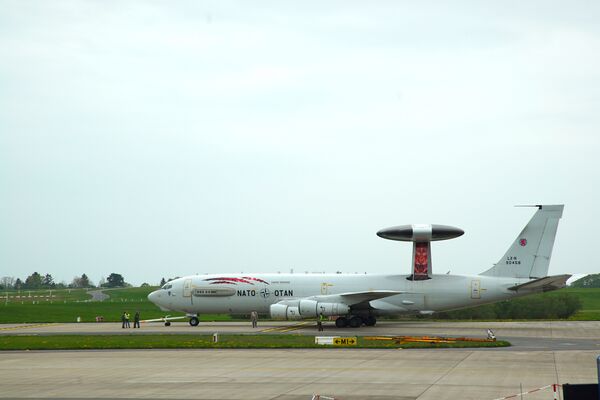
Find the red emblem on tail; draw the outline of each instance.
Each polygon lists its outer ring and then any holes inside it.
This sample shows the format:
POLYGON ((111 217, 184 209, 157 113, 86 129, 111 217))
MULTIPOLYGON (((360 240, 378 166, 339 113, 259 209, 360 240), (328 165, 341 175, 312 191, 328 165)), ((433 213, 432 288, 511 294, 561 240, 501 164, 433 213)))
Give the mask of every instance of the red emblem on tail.
POLYGON ((520 245, 523 247, 527 245, 527 239, 523 238, 521 239, 520 240, 520 245))

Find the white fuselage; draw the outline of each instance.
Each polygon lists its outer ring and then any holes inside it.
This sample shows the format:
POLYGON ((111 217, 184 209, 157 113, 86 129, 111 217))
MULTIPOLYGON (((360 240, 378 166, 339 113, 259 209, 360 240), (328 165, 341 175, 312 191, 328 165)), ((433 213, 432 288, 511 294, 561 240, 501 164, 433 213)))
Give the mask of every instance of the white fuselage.
POLYGON ((508 289, 531 280, 522 278, 495 277, 476 275, 433 275, 432 279, 420 281, 409 280, 407 275, 370 274, 214 274, 188 276, 174 280, 149 295, 149 299, 163 309, 194 314, 217 313, 244 314, 253 311, 268 313, 271 305, 283 301, 309 298, 313 296, 332 295, 353 292, 362 292, 378 290, 389 290, 403 293, 368 302, 369 313, 379 315, 438 312, 481 305, 532 293, 531 291, 516 291, 508 289))
POLYGON ((503 257, 491 268, 478 275, 436 275, 431 273, 431 242, 461 235, 463 230, 445 225, 404 225, 379 230, 378 235, 387 239, 413 242, 413 260, 412 275, 378 274, 220 274, 187 276, 173 280, 148 296, 149 300, 166 310, 180 311, 191 315, 189 324, 197 325, 199 321, 195 315, 206 313, 248 314, 253 311, 270 314, 273 319, 288 319, 336 317, 336 326, 374 326, 378 315, 421 313, 426 314, 481 305, 542 291, 563 288, 569 275, 547 276, 552 249, 559 220, 562 216, 564 205, 536 205, 537 211, 509 247, 503 257))

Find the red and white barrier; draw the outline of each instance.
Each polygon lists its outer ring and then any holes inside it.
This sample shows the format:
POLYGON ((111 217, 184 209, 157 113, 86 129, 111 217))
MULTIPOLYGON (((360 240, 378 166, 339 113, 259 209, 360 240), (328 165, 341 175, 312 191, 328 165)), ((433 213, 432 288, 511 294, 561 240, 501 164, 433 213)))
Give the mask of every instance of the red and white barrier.
POLYGON ((503 400, 516 398, 520 396, 525 395, 531 394, 539 391, 547 389, 552 388, 555 400, 559 400, 558 393, 558 387, 562 385, 558 384, 550 384, 552 385, 548 385, 539 388, 533 389, 529 391, 516 394, 500 398, 492 399, 495 400, 503 400))
MULTIPOLYGON (((529 391, 516 394, 500 398, 492 399, 495 400, 502 400, 513 399, 523 395, 526 395, 551 388, 552 388, 554 400, 559 400, 558 388, 562 385, 559 384, 546 385, 546 386, 530 390, 529 391)), ((333 397, 323 396, 322 395, 314 394, 311 400, 337 400, 333 397)))

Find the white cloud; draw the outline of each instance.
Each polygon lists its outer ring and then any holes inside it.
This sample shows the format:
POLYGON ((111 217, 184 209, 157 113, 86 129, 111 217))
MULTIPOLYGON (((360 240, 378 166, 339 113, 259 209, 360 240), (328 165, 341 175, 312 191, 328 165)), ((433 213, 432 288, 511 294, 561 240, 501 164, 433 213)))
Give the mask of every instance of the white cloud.
POLYGON ((263 7, 237 2, 115 2, 29 3, 5 1, 0 21, 0 191, 0 261, 12 275, 37 268, 67 280, 83 271, 100 276, 116 270, 135 282, 159 280, 167 265, 179 275, 191 272, 308 269, 406 272, 409 254, 374 237, 376 229, 397 223, 436 222, 463 226, 467 236, 439 247, 435 265, 451 265, 453 272, 474 273, 495 262, 530 215, 510 208, 514 203, 567 202, 552 265, 553 272, 569 272, 575 263, 579 272, 594 272, 592 235, 581 235, 597 213, 598 149, 599 51, 598 7, 589 4, 460 2, 452 5, 385 2, 370 5, 360 2, 290 4, 266 1, 263 7))

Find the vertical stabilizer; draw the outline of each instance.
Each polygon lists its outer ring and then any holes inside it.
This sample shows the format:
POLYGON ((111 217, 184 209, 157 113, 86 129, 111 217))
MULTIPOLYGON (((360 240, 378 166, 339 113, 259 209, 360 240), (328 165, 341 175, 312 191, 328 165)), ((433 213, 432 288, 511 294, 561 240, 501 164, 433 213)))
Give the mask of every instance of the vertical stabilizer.
POLYGON ((490 269, 480 275, 504 277, 527 278, 541 278, 547 275, 551 255, 559 220, 562 216, 564 205, 539 205, 537 211, 501 259, 490 269))

